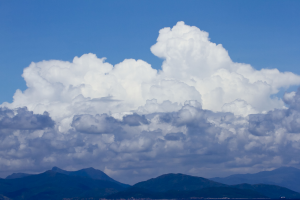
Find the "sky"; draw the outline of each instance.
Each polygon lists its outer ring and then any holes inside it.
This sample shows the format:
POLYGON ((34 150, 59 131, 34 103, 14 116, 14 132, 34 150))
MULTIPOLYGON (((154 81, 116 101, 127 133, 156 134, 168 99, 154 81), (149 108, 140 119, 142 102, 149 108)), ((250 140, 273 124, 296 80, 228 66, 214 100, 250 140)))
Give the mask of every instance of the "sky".
POLYGON ((0 2, 0 147, 0 178, 16 172, 39 173, 55 166, 68 170, 76 170, 87 167, 93 167, 102 170, 110 176, 122 182, 131 184, 166 173, 181 173, 206 177, 224 176, 236 173, 252 173, 284 166, 300 167, 300 125, 300 92, 298 88, 300 84, 300 38, 300 1, 294 1, 142 1, 133 0, 125 1, 11 1, 5 0, 0 2))

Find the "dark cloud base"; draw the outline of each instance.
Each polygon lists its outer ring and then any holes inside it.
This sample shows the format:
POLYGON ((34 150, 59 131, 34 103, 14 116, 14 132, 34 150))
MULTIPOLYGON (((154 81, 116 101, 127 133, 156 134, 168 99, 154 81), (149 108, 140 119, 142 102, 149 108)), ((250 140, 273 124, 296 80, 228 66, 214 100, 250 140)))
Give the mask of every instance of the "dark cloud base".
POLYGON ((226 175, 232 173, 254 172, 259 170, 276 168, 282 166, 294 166, 299 167, 300 155, 300 89, 291 97, 283 99, 290 108, 270 111, 265 114, 253 114, 246 117, 236 116, 231 113, 215 112, 204 110, 195 103, 186 103, 178 112, 152 113, 148 115, 130 114, 125 116, 121 119, 117 119, 107 114, 95 115, 75 115, 71 124, 72 128, 65 132, 59 131, 57 126, 48 113, 41 114, 35 114, 25 108, 20 108, 12 110, 7 108, 0 108, 0 155, 1 175, 5 176, 13 172, 40 172, 55 166, 68 169, 77 169, 91 166, 102 170, 118 180, 128 183, 132 183, 165 173, 178 172, 207 177, 226 175))

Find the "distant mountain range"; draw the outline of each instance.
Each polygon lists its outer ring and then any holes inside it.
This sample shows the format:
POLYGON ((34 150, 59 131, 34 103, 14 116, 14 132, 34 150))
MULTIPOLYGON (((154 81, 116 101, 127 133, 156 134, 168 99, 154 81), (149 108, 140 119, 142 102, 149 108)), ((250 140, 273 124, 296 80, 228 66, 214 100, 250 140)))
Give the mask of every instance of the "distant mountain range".
POLYGON ((102 197, 126 189, 129 185, 118 182, 111 178, 101 171, 91 168, 83 169, 78 171, 70 172, 54 167, 53 169, 37 175, 25 174, 13 174, 4 179, 0 179, 0 194, 11 199, 16 200, 52 200, 77 197, 102 197))
MULTIPOLYGON (((117 181, 116 181, 110 177, 100 170, 95 169, 91 167, 92 168, 87 168, 76 171, 69 171, 63 170, 57 167, 53 167, 51 171, 56 172, 67 175, 72 176, 84 177, 89 178, 101 180, 111 181, 116 183, 120 183, 117 181)), ((32 175, 34 174, 18 173, 14 173, 4 178, 7 179, 12 179, 21 178, 32 175)), ((129 186, 131 185, 126 185, 129 186)))
POLYGON ((252 174, 237 174, 222 178, 217 177, 209 179, 211 180, 225 184, 232 185, 245 183, 252 184, 265 184, 276 185, 288 188, 297 192, 300 192, 300 170, 296 168, 290 167, 283 167, 270 171, 263 171, 258 173, 252 174))
POLYGON ((141 198, 164 199, 201 197, 206 198, 222 198, 226 197, 231 198, 268 198, 277 199, 283 197, 294 199, 300 199, 300 194, 296 192, 286 188, 274 185, 260 184, 255 185, 245 184, 233 185, 231 186, 213 181, 208 179, 192 176, 181 174, 166 174, 146 181, 140 182, 127 189, 111 195, 106 196, 109 199, 117 199, 134 197, 135 198, 141 198))
POLYGON ((118 193, 107 196, 108 199, 119 199, 123 198, 127 199, 132 197, 137 198, 165 199, 176 199, 197 197, 212 198, 221 198, 225 197, 232 198, 266 198, 268 197, 255 191, 249 190, 240 189, 232 187, 228 187, 227 185, 215 182, 204 178, 191 176, 182 174, 166 174, 149 180, 138 183, 127 189, 118 193))
MULTIPOLYGON (((283 197, 291 199, 300 199, 300 193, 291 190, 287 188, 272 184, 250 184, 246 183, 236 184, 226 184, 223 182, 192 176, 181 174, 167 174, 138 183, 132 186, 118 182, 110 177, 100 170, 92 168, 88 168, 76 171, 68 171, 53 167, 52 169, 40 174, 35 174, 15 173, 9 176, 4 179, 0 179, 0 200, 70 200, 80 200, 87 199, 92 200, 101 198, 112 199, 146 198, 153 199, 183 199, 206 198, 268 198, 277 199, 283 197)), ((287 182, 284 178, 285 174, 293 173, 298 172, 296 168, 281 168, 271 171, 273 176, 278 179, 271 179, 272 176, 266 176, 268 181, 287 182), (291 172, 286 169, 292 169, 291 172)), ((248 178, 252 175, 258 177, 254 174, 245 174, 248 179, 231 179, 234 180, 256 180, 253 178, 248 178)), ((227 181, 229 177, 243 176, 241 175, 234 175, 224 178, 213 178, 216 179, 223 179, 227 181)), ((266 172, 261 172, 264 176, 266 172)))

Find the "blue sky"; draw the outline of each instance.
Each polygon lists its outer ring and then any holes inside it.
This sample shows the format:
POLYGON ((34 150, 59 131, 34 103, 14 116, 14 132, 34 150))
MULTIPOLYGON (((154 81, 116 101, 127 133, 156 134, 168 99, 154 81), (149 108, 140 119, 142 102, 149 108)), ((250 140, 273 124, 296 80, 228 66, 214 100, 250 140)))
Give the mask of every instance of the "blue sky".
POLYGON ((11 102, 16 89, 26 90, 26 86, 22 77, 23 69, 33 62, 54 59, 71 61, 75 57, 87 53, 93 53, 100 57, 107 57, 107 61, 113 64, 117 64, 127 58, 142 59, 151 64, 153 68, 160 69, 162 61, 150 52, 150 48, 156 41, 160 29, 164 27, 173 27, 177 21, 184 21, 187 25, 195 26, 209 33, 212 42, 223 45, 228 51, 232 61, 251 64, 255 69, 268 68, 277 68, 281 71, 290 71, 300 75, 300 38, 300 1, 294 1, 202 1, 185 1, 169 0, 159 1, 155 0, 149 1, 91 1, 66 0, 62 1, 14 1, 2 0, 0 4, 0 81, 1 91, 0 102, 6 101, 11 102))

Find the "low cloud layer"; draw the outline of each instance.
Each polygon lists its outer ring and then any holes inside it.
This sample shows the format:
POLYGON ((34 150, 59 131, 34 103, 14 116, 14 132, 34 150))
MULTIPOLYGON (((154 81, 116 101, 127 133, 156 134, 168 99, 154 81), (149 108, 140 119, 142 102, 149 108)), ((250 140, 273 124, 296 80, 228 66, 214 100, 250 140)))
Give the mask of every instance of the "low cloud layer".
POLYGON ((86 54, 80 57, 75 57, 72 63, 58 60, 44 61, 30 64, 24 71, 23 75, 28 88, 24 91, 17 90, 12 103, 3 103, 0 112, 0 127, 1 139, 0 156, 1 174, 6 175, 12 172, 38 172, 56 166, 71 170, 91 166, 102 170, 118 180, 128 183, 132 183, 165 173, 178 172, 208 177, 270 169, 284 165, 299 166, 300 156, 300 124, 300 91, 288 93, 281 99, 273 97, 280 89, 300 84, 300 76, 289 72, 280 72, 276 69, 267 69, 257 70, 246 64, 233 62, 222 45, 210 42, 207 32, 202 31, 196 27, 186 25, 179 21, 174 27, 161 29, 156 43, 150 48, 153 54, 164 59, 161 70, 157 71, 149 64, 141 60, 127 59, 114 66, 93 54, 86 54))

